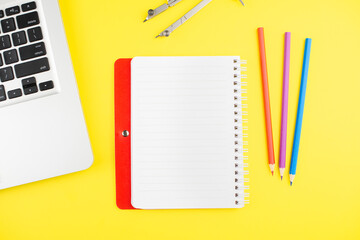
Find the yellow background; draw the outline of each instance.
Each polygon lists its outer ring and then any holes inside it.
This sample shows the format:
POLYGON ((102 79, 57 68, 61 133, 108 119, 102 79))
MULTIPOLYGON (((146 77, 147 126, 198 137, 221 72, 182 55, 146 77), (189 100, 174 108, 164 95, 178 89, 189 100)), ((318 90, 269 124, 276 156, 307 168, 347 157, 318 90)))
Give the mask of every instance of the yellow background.
POLYGON ((215 0, 168 38, 158 39, 153 38, 199 2, 199 0, 185 0, 170 10, 147 23, 142 23, 148 9, 163 4, 166 0, 59 0, 95 157, 94 165, 86 171, 5 190, 0 192, 0 239, 171 239, 360 239, 360 183, 358 175, 360 167, 360 60, 360 2, 356 0, 244 0, 247 7, 242 7, 238 0, 215 0), (113 64, 117 58, 140 56, 170 56, 175 55, 238 55, 248 60, 249 150, 251 189, 251 204, 240 210, 174 210, 152 211, 123 211, 116 208, 115 201, 113 86, 113 64), (261 26, 265 27, 276 159, 278 155, 280 126, 284 32, 292 31, 292 39, 288 147, 288 168, 294 128, 305 37, 313 38, 313 45, 297 176, 293 187, 289 186, 288 173, 281 183, 278 170, 273 178, 268 170, 261 82, 256 28, 261 26))

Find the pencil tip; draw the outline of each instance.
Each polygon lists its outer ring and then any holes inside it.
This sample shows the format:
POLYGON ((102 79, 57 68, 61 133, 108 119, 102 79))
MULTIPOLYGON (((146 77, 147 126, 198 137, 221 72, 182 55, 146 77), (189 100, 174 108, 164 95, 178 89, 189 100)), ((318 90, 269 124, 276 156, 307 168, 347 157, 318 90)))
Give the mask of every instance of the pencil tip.
POLYGON ((274 171, 272 171, 272 176, 274 176, 274 171))
POLYGON ((283 176, 281 176, 281 180, 283 180, 283 176))
POLYGON ((292 186, 293 182, 290 182, 290 186, 292 186))

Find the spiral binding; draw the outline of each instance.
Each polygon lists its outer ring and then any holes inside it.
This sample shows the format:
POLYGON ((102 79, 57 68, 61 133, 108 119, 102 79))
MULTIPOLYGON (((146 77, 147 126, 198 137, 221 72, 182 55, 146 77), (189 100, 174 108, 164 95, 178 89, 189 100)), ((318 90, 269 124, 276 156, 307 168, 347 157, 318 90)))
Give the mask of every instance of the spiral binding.
POLYGON ((234 132, 234 155, 235 177, 235 192, 234 199, 236 207, 243 207, 244 205, 249 203, 248 196, 249 198, 249 193, 244 192, 250 188, 244 184, 249 182, 249 178, 244 178, 244 176, 249 174, 249 172, 243 169, 248 167, 248 163, 244 163, 248 160, 247 154, 249 149, 244 147, 248 145, 248 143, 246 140, 248 136, 247 132, 248 128, 243 125, 248 123, 247 117, 248 113, 246 110, 248 106, 243 102, 247 102, 247 98, 245 95, 247 92, 246 88, 247 84, 246 79, 247 75, 242 73, 248 69, 243 66, 247 62, 238 58, 234 58, 234 132))

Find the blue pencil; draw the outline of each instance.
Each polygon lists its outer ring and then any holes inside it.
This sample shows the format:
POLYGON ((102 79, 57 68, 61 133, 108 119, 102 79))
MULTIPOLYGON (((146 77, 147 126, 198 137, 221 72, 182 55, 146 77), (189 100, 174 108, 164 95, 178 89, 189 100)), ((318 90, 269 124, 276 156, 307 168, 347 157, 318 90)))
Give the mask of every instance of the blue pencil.
POLYGON ((304 109, 307 83, 309 67, 310 55, 312 39, 308 38, 307 38, 305 43, 305 47, 302 73, 300 90, 297 116, 294 137, 292 153, 290 170, 289 175, 290 173, 290 183, 292 186, 293 180, 294 182, 296 171, 300 142, 302 125, 304 109))

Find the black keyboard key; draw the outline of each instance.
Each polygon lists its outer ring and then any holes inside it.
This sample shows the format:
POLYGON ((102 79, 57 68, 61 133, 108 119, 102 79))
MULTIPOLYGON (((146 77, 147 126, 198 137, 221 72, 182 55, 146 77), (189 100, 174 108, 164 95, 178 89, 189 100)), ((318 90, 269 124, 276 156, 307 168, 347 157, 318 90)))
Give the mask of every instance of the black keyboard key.
POLYGON ((0 50, 3 50, 11 47, 12 46, 11 43, 10 36, 8 35, 4 35, 6 36, 1 36, 0 39, 0 50))
POLYGON ((36 3, 34 2, 28 2, 30 3, 23 4, 21 7, 23 12, 29 11, 35 9, 36 9, 36 3))
POLYGON ((36 60, 20 64, 16 65, 15 66, 16 77, 19 78, 25 77, 31 75, 51 70, 50 69, 48 58, 42 58, 37 60, 36 60))
POLYGON ((21 60, 27 60, 33 58, 35 58, 41 56, 46 55, 46 53, 45 44, 42 42, 35 44, 23 47, 22 46, 19 50, 21 60))
POLYGON ((43 38, 42 31, 40 27, 38 27, 30 29, 26 32, 28 32, 28 37, 30 42, 34 42, 40 40, 44 39, 43 38))
POLYGON ((18 62, 19 61, 18 56, 16 49, 11 49, 13 50, 6 51, 2 54, 4 54, 4 60, 7 65, 18 62))
POLYGON ((25 31, 20 31, 22 32, 13 33, 12 36, 14 46, 17 46, 22 45, 27 43, 26 35, 25 31))
POLYGON ((54 85, 53 81, 49 81, 41 83, 39 85, 41 91, 45 91, 51 89, 55 88, 54 87, 54 85))
POLYGON ((30 87, 24 88, 24 94, 27 95, 33 94, 38 92, 38 88, 37 85, 35 85, 30 87))
POLYGON ((0 66, 3 66, 3 61, 2 60, 1 53, 0 55, 0 66))
POLYGON ((30 77, 32 78, 29 78, 22 80, 22 84, 25 96, 26 95, 28 95, 33 94, 37 92, 38 92, 38 90, 35 77, 30 77))
POLYGON ((35 77, 29 77, 31 78, 24 79, 22 80, 22 84, 24 88, 29 87, 27 86, 33 85, 35 84, 36 86, 36 81, 35 77))
POLYGON ((20 7, 18 6, 13 6, 15 7, 8 8, 4 11, 6 11, 6 15, 9 16, 14 15, 20 13, 20 7))
POLYGON ((4 11, 2 10, 0 10, 0 18, 3 18, 4 16, 4 11))
POLYGON ((11 67, 8 67, 0 69, 0 81, 3 82, 9 81, 14 79, 14 76, 13 71, 11 67))
POLYGON ((0 102, 5 101, 7 99, 5 89, 3 85, 0 85, 0 102))
POLYGON ((17 16, 17 21, 19 29, 20 29, 36 25, 40 23, 38 13, 36 12, 32 12, 27 14, 17 16))
POLYGON ((10 100, 11 99, 17 98, 22 96, 22 92, 21 89, 14 89, 16 90, 12 90, 8 92, 8 96, 10 100))
POLYGON ((2 20, 1 22, 2 28, 4 33, 6 33, 16 30, 15 22, 14 18, 10 18, 8 19, 2 20))

